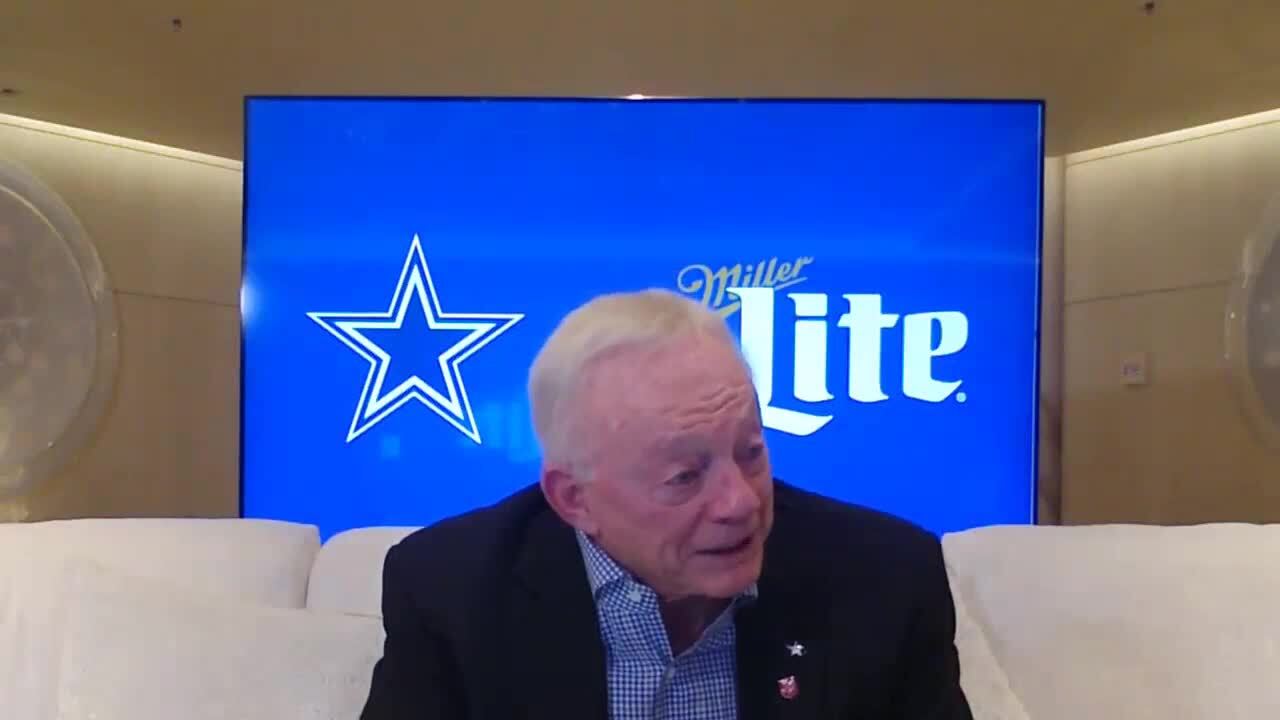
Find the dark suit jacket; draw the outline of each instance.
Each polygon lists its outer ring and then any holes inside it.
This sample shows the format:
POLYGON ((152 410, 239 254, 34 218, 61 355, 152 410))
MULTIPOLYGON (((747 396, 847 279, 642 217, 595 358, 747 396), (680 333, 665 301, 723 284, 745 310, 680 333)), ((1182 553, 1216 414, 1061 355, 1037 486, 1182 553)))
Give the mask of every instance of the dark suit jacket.
MULTIPOLYGON (((417 531, 387 552, 382 604, 387 635, 383 658, 377 663, 362 720, 608 720, 605 657, 584 565, 572 529, 557 518, 535 485, 497 504, 417 531)), ((840 503, 776 482, 774 527, 767 543, 758 601, 736 615, 740 720, 833 719, 972 720, 961 686, 954 640, 955 613, 937 537, 882 513, 840 503), (790 701, 780 696, 778 679, 794 675, 800 692, 790 701), (784 646, 802 642, 806 654, 794 658, 784 646)))

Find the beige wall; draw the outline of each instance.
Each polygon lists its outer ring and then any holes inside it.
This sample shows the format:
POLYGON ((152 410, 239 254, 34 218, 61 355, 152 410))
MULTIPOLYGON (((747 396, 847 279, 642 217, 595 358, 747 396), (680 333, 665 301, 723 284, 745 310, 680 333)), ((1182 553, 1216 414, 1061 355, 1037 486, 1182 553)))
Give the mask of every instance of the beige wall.
POLYGON ((1190 523, 1216 521, 1280 521, 1280 455, 1265 450, 1254 438, 1233 395, 1222 354, 1228 283, 1237 268, 1245 238, 1255 228, 1268 201, 1280 190, 1280 115, 1273 113, 1230 124, 1068 157, 1066 173, 1063 476, 1062 509, 1064 522, 1190 523), (1120 369, 1127 356, 1145 353, 1150 360, 1148 385, 1123 386, 1120 369))
POLYGON ((237 514, 240 214, 241 174, 237 163, 0 116, 0 156, 23 163, 70 204, 95 243, 113 285, 119 325, 119 368, 116 390, 93 443, 76 462, 27 500, 30 520, 90 516, 232 516, 237 514))

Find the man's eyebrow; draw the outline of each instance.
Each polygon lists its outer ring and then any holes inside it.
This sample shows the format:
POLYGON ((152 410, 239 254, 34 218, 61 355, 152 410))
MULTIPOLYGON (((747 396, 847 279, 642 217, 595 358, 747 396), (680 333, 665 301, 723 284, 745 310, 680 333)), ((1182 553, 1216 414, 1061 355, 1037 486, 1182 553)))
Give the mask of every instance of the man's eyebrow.
POLYGON ((759 411, 757 404, 753 403, 751 412, 745 415, 739 420, 738 425, 739 431, 748 431, 754 433, 759 433, 763 432, 762 416, 759 411))
POLYGON ((674 455, 687 454, 700 450, 705 443, 699 435, 682 433, 665 435, 659 438, 655 445, 657 451, 666 455, 674 455))
POLYGON ((746 413, 745 418, 751 421, 762 430, 763 428, 763 409, 759 401, 759 396, 752 392, 750 399, 750 411, 746 413))

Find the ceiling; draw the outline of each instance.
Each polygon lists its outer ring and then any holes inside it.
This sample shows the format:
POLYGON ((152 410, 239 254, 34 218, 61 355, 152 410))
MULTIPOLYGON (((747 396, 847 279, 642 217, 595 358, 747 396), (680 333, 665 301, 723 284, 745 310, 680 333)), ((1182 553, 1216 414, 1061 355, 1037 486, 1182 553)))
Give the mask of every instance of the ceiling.
POLYGON ((1048 152, 1057 155, 1280 106, 1280 0, 1157 0, 1149 13, 1141 0, 637 0, 362 0, 5 0, 0 3, 0 87, 18 91, 0 95, 0 111, 239 159, 243 97, 248 94, 619 95, 894 97, 958 96, 1044 98, 1048 108, 1048 152))

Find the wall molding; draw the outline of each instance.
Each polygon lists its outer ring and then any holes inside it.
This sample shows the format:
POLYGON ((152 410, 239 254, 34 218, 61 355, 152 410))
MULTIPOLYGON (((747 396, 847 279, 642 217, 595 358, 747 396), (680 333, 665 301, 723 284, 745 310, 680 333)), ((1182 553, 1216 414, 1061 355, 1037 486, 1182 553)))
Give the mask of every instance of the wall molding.
POLYGON ((0 126, 6 126, 79 140, 137 152, 182 160, 237 172, 243 172, 243 162, 226 158, 89 130, 52 123, 19 116, 0 113, 0 126))
POLYGON ((1065 156, 1067 166, 1072 166, 1196 140, 1265 125, 1280 123, 1280 108, 1270 110, 1217 122, 1173 131, 1148 137, 1073 153, 1065 156))

